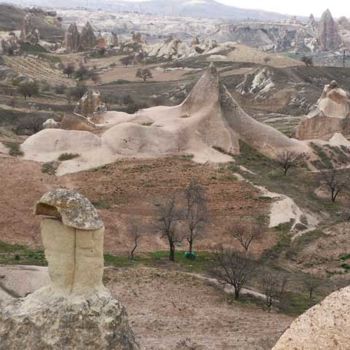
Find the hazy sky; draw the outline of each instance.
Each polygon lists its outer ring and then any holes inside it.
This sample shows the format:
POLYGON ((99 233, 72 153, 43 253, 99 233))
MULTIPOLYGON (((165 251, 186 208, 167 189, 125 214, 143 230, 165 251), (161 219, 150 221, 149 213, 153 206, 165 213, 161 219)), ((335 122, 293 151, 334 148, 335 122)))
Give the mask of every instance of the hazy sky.
POLYGON ((350 16, 350 2, 347 0, 295 0, 288 1, 278 0, 217 0, 219 2, 234 6, 246 8, 251 8, 269 10, 284 13, 300 15, 308 15, 312 13, 316 16, 320 16, 324 10, 328 8, 332 11, 333 16, 338 17, 345 15, 346 16, 350 16))
MULTIPOLYGON (((316 16, 320 17, 323 11, 329 8, 331 11, 334 17, 346 16, 350 17, 350 0, 288 0, 290 1, 283 0, 215 0, 225 4, 243 8, 262 9, 277 12, 284 14, 290 14, 306 16, 312 13, 316 16)), ((126 0, 129 1, 139 1, 137 0, 126 0)))

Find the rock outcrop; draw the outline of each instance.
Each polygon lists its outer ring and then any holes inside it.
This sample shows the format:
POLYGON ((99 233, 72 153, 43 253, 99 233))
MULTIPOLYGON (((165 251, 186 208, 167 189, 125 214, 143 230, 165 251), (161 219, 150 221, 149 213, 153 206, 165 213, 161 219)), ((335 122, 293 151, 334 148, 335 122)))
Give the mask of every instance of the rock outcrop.
POLYGON ((313 350, 348 349, 350 342, 350 334, 349 330, 350 324, 350 286, 341 290, 334 292, 319 304, 313 307, 295 320, 287 331, 282 336, 272 350, 313 350))
POLYGON ((80 150, 80 157, 61 163, 57 171, 57 175, 61 175, 92 168, 113 162, 117 159, 126 157, 151 158, 177 154, 193 154, 193 160, 200 163, 210 162, 219 163, 232 161, 232 156, 240 152, 239 140, 242 140, 268 157, 274 158, 284 151, 292 151, 298 153, 307 153, 311 151, 307 144, 288 137, 272 127, 257 121, 242 110, 238 103, 220 81, 218 71, 212 64, 199 80, 183 103, 176 106, 159 106, 141 110, 132 115, 121 112, 115 112, 111 111, 100 114, 96 132, 46 129, 28 138, 21 146, 25 158, 38 161, 54 161, 63 152, 75 153, 80 150))
POLYGON ((95 90, 88 90, 84 95, 78 102, 74 112, 78 114, 82 115, 86 117, 93 117, 93 116, 107 111, 106 106, 102 101, 100 92, 95 90))
POLYGON ((68 28, 65 34, 65 38, 64 42, 65 48, 68 52, 75 52, 79 51, 80 47, 80 35, 77 27, 75 23, 72 23, 68 28))
POLYGON ((103 246, 104 226, 92 204, 84 197, 76 192, 63 189, 58 189, 44 195, 36 205, 35 214, 46 216, 41 222, 41 232, 50 279, 50 283, 26 297, 3 302, 0 312, 0 349, 16 350, 21 348, 41 350, 56 349, 80 350, 87 349, 99 349, 135 350, 139 349, 127 320, 127 314, 120 302, 113 298, 102 282, 103 270, 103 246))
POLYGON ((35 45, 39 43, 40 39, 40 34, 38 29, 33 26, 32 19, 32 15, 33 14, 30 13, 26 14, 23 20, 22 28, 21 29, 20 38, 23 42, 27 42, 33 45, 35 45))
POLYGON ((350 97, 349 93, 338 87, 337 82, 333 81, 331 83, 325 86, 321 96, 317 102, 315 109, 310 112, 309 115, 302 119, 296 130, 296 137, 303 140, 312 139, 318 139, 327 140, 335 134, 333 133, 342 133, 346 135, 350 133, 349 123, 350 111, 350 97))
POLYGON ((80 35, 80 50, 82 51, 86 51, 91 49, 95 47, 97 42, 97 40, 92 27, 90 23, 88 21, 85 26, 83 28, 80 35))
POLYGON ((318 34, 318 38, 320 45, 321 49, 325 51, 338 50, 341 45, 341 39, 338 30, 336 22, 335 22, 329 9, 327 9, 322 15, 319 23, 318 34))

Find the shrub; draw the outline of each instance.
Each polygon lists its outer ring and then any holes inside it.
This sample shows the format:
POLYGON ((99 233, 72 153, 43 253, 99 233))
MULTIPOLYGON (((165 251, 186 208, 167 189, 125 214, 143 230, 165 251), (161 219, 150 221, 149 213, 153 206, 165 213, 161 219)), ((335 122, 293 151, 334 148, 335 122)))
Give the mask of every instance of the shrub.
POLYGON ((58 157, 58 161, 65 161, 70 160, 76 158, 80 156, 79 154, 69 153, 63 153, 58 157))
POLYGON ((20 144, 13 142, 7 142, 3 144, 9 149, 9 155, 17 157, 19 156, 23 156, 23 152, 20 148, 20 144))
POLYGON ((70 88, 66 91, 66 95, 68 99, 69 100, 73 99, 74 100, 78 100, 84 96, 84 95, 88 90, 86 86, 84 85, 77 85, 76 87, 70 88))
POLYGON ((49 162, 43 163, 41 169, 42 173, 45 173, 51 175, 55 175, 58 167, 59 163, 55 161, 53 161, 49 162))
POLYGON ((39 94, 39 87, 37 82, 35 81, 27 81, 19 84, 17 88, 17 92, 22 95, 26 100, 28 96, 29 97, 40 95, 39 94))

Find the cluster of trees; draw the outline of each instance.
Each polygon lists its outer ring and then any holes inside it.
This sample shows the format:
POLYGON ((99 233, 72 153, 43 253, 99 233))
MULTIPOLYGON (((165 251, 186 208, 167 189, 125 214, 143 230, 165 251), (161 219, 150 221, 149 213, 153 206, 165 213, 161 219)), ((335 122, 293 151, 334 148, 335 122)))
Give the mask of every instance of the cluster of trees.
POLYGON ((76 69, 75 65, 71 63, 66 65, 63 68, 63 73, 69 78, 73 78, 79 81, 87 80, 91 79, 95 84, 100 83, 101 79, 99 75, 96 71, 96 69, 89 69, 85 66, 82 64, 76 69))
MULTIPOLYGON (((168 197, 155 205, 155 215, 156 219, 154 223, 153 228, 161 237, 167 241, 169 249, 169 260, 174 262, 175 258, 176 246, 186 240, 188 244, 188 257, 195 258, 194 251, 194 245, 197 239, 201 236, 208 221, 207 199, 205 189, 195 180, 191 180, 187 187, 180 193, 176 194, 172 194, 168 197)), ((133 219, 133 223, 129 226, 129 232, 131 235, 134 243, 129 255, 133 258, 142 234, 141 234, 139 225, 133 219)))
MULTIPOLYGON (((344 172, 337 170, 334 166, 332 162, 328 167, 328 168, 320 170, 316 180, 328 191, 331 201, 334 203, 341 192, 348 188, 349 176, 344 172)), ((294 152, 290 151, 284 151, 277 155, 276 160, 277 164, 281 167, 284 175, 286 176, 291 168, 300 166, 306 162, 307 158, 305 154, 298 154, 294 152)))

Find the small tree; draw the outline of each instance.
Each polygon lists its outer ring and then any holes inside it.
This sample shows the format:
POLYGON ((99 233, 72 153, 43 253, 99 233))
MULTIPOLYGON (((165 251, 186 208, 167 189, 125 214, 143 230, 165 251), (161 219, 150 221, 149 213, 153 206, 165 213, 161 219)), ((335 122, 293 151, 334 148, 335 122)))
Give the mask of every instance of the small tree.
POLYGON ((265 64, 269 63, 271 60, 272 59, 268 56, 265 56, 264 59, 263 58, 265 64))
POLYGON ((238 222, 233 224, 229 227, 228 231, 233 238, 238 241, 241 246, 246 254, 247 254, 252 242, 261 238, 263 234, 263 229, 262 225, 253 224, 251 223, 238 222))
POLYGON ((277 159, 278 164, 282 167, 284 175, 286 176, 289 169, 293 167, 298 165, 301 161, 303 157, 303 155, 290 151, 285 151, 278 154, 276 161, 277 159))
POLYGON ((147 79, 152 78, 153 78, 153 76, 150 70, 146 68, 147 69, 143 69, 139 68, 136 73, 136 77, 142 79, 145 83, 147 79))
POLYGON ((214 266, 212 270, 212 274, 223 284, 228 284, 234 288, 234 296, 236 300, 239 299, 242 288, 244 287, 249 280, 255 268, 255 263, 245 255, 239 253, 232 250, 226 250, 222 249, 222 250, 216 253, 214 259, 214 266))
POLYGON ((134 260, 134 258, 135 252, 138 247, 138 245, 142 235, 140 230, 138 222, 137 223, 134 219, 133 222, 128 226, 128 230, 132 238, 133 242, 133 244, 129 254, 129 258, 132 260, 134 260))
POLYGON ((67 65, 63 68, 63 72, 69 79, 75 71, 75 67, 74 64, 69 64, 67 65))
POLYGON ((192 179, 188 186, 184 189, 185 205, 185 222, 187 227, 188 233, 186 239, 189 244, 189 253, 192 254, 193 252, 193 246, 194 242, 200 235, 204 226, 208 219, 207 202, 204 189, 199 183, 192 179))
POLYGON ((39 93, 39 87, 37 82, 35 81, 28 81, 21 83, 17 88, 17 92, 22 95, 26 100, 27 98, 28 97, 37 96, 39 93))
POLYGON ((266 305, 269 311, 270 311, 272 307, 275 300, 281 298, 285 291, 286 286, 288 281, 287 277, 280 274, 269 272, 271 271, 263 272, 261 282, 262 287, 265 298, 266 305))
POLYGON ((101 78, 99 74, 95 72, 92 72, 91 76, 91 80, 96 84, 100 83, 101 82, 101 78))
POLYGON ((330 194, 330 198, 333 203, 335 202, 338 195, 346 188, 348 177, 343 176, 339 173, 337 171, 333 166, 332 168, 320 171, 321 183, 324 185, 328 188, 330 194))
POLYGON ((311 57, 303 56, 301 59, 301 60, 305 65, 309 67, 309 66, 313 66, 313 58, 311 57))
POLYGON ((177 206, 176 199, 175 195, 173 195, 156 206, 157 216, 157 224, 158 228, 161 233, 161 237, 167 239, 169 246, 169 261, 175 261, 175 254, 176 244, 180 243, 182 240, 177 229, 177 225, 181 217, 181 213, 177 206))
POLYGON ((308 276, 304 281, 304 284, 308 292, 309 296, 309 300, 310 304, 312 304, 315 291, 318 289, 321 284, 321 281, 318 279, 312 276, 308 276))

